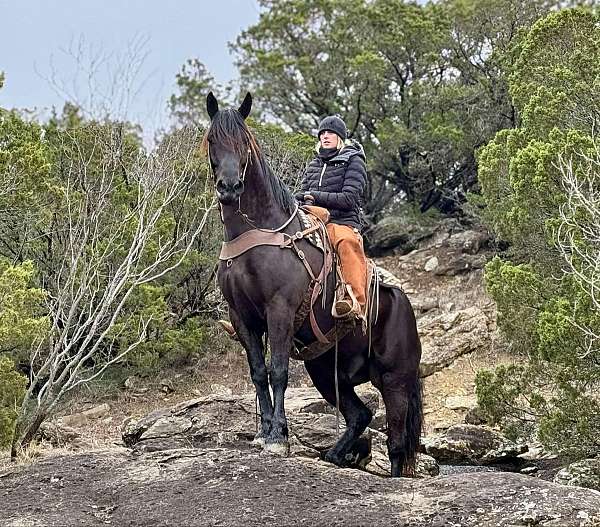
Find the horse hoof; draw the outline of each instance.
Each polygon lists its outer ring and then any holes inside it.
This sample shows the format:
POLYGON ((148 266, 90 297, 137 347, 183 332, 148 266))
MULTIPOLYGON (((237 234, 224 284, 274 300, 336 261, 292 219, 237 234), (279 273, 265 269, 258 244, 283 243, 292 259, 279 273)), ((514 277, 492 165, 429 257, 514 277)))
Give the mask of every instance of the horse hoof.
POLYGON ((343 467, 343 460, 338 456, 334 454, 330 454, 330 452, 328 452, 321 458, 326 462, 331 463, 339 467, 343 467))
POLYGON ((269 442, 265 442, 263 449, 267 452, 277 455, 282 456, 289 456, 290 449, 289 442, 275 442, 271 443, 269 442))

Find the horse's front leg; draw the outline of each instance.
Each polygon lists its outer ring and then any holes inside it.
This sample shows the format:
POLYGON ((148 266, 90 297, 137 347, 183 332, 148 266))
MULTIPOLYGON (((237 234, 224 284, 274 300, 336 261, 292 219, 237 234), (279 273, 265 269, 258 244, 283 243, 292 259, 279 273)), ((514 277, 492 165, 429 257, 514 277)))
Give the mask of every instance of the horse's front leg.
POLYGON ((273 405, 269 389, 268 375, 264 357, 263 334, 255 331, 250 331, 247 326, 241 319, 233 309, 230 309, 230 318, 240 341, 246 351, 250 372, 251 378, 255 387, 259 404, 261 420, 261 426, 257 433, 253 442, 257 444, 263 445, 270 432, 273 416, 273 405))
POLYGON ((285 413, 284 401, 288 380, 289 355, 292 344, 293 323, 294 313, 289 311, 287 305, 272 310, 267 316, 268 330, 268 336, 271 349, 271 375, 270 379, 273 396, 273 403, 274 409, 270 432, 266 439, 265 448, 273 452, 287 455, 289 451, 287 419, 285 413))

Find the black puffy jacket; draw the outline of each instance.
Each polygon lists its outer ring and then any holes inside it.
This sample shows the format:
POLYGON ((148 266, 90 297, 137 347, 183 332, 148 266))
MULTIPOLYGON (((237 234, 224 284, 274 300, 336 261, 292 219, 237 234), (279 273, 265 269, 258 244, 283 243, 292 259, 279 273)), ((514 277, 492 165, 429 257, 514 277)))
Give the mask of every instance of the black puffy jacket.
POLYGON ((362 226, 361 215, 361 206, 367 179, 364 150, 358 142, 352 141, 347 144, 337 153, 329 158, 319 155, 312 160, 308 166, 301 185, 301 189, 295 196, 302 201, 304 194, 311 194, 315 199, 315 205, 328 209, 333 223, 351 226, 361 230, 362 226))

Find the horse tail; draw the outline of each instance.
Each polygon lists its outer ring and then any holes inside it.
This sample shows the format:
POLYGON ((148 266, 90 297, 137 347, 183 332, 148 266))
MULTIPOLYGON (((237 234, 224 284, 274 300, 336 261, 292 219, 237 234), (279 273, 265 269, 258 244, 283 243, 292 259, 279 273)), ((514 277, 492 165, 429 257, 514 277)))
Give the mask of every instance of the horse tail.
POLYGON ((423 407, 423 393, 421 380, 417 371, 416 377, 408 391, 408 403, 405 433, 405 460, 401 471, 408 476, 414 476, 416 471, 417 452, 419 451, 420 439, 424 422, 423 407))

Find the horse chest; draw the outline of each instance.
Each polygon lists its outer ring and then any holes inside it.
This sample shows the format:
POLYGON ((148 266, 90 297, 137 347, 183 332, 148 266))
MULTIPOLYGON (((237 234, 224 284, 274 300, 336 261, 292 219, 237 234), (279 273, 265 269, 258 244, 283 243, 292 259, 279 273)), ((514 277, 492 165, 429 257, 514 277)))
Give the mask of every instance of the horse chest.
POLYGON ((237 258, 220 262, 217 277, 221 291, 229 306, 249 307, 265 306, 282 297, 292 304, 297 301, 297 290, 301 289, 308 278, 306 271, 297 256, 288 249, 281 249, 274 247, 258 247, 237 258))
POLYGON ((283 286, 283 282, 277 278, 277 274, 270 270, 267 264, 269 260, 264 258, 257 259, 252 255, 248 254, 232 260, 225 261, 220 263, 217 277, 219 285, 225 299, 230 305, 239 304, 248 304, 257 305, 262 304, 267 300, 283 286))

